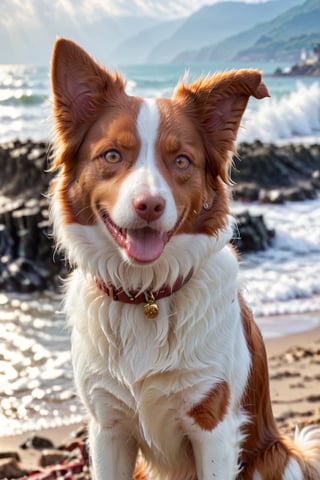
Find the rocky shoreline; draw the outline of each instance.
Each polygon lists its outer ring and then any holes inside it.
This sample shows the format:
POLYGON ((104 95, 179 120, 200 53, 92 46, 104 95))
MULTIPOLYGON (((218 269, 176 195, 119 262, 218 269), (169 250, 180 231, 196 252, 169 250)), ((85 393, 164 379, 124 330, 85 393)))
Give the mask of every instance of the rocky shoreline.
MULTIPOLYGON (((0 145, 0 168, 1 172, 0 189, 0 291, 16 291, 26 293, 33 291, 58 288, 67 271, 67 267, 61 256, 55 252, 48 212, 48 201, 46 193, 53 174, 47 172, 49 164, 48 159, 49 146, 44 142, 22 141, 18 140, 0 145)), ((238 149, 240 161, 235 158, 232 176, 234 182, 233 193, 235 199, 246 204, 253 201, 267 203, 281 203, 315 198, 320 187, 320 145, 312 145, 308 148, 301 145, 276 146, 271 144, 263 144, 257 141, 252 144, 241 144, 238 149)), ((271 245, 275 232, 268 230, 261 216, 255 217, 246 211, 237 216, 239 233, 233 242, 241 253, 259 251, 271 245)))
POLYGON ((278 67, 272 75, 276 77, 279 76, 281 77, 286 76, 297 77, 301 76, 320 77, 320 61, 313 62, 299 63, 294 65, 290 68, 288 70, 284 70, 278 67))
POLYGON ((51 480, 55 479, 76 480, 90 480, 88 447, 87 440, 87 428, 84 426, 74 431, 60 444, 55 444, 50 437, 50 435, 36 434, 31 434, 12 451, 0 451, 0 479, 10 480, 18 478, 22 479, 41 480, 51 480), (31 456, 32 460, 23 459, 26 451, 31 456))

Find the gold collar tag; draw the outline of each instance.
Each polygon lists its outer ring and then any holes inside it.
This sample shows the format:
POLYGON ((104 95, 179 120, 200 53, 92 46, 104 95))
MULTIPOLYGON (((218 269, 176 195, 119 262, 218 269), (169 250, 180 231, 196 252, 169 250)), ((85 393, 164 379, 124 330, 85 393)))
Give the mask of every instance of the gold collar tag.
POLYGON ((149 319, 153 319, 157 317, 159 313, 159 307, 155 300, 154 296, 152 292, 146 292, 145 295, 146 303, 144 306, 144 315, 149 319))

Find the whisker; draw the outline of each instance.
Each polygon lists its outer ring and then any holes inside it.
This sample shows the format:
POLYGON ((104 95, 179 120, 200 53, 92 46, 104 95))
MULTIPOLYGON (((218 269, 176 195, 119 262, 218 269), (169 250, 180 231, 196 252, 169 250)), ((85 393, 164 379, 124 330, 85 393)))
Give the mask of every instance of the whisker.
POLYGON ((76 217, 80 216, 80 215, 88 209, 91 209, 91 206, 87 206, 85 207, 84 207, 76 213, 76 217))

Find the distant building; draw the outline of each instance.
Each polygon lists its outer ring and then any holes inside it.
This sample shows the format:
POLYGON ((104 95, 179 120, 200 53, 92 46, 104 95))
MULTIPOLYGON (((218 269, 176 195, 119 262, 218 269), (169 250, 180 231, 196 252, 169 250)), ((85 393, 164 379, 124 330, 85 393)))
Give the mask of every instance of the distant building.
POLYGON ((313 54, 315 61, 320 61, 320 42, 315 44, 314 43, 313 50, 313 54))
POLYGON ((313 44, 313 48, 310 52, 306 49, 302 49, 301 52, 300 58, 303 65, 312 65, 317 63, 320 62, 320 41, 319 43, 315 43, 313 44))
POLYGON ((308 58, 308 51, 305 49, 304 48, 301 52, 301 53, 300 57, 302 62, 305 63, 307 62, 308 58))

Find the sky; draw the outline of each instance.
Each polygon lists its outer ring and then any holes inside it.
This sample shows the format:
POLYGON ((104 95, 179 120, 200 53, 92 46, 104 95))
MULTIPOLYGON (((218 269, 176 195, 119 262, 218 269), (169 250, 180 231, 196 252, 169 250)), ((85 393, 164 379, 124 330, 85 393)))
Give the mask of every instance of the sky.
MULTIPOLYGON (((66 36, 73 39, 91 51, 95 55, 103 60, 111 54, 111 45, 115 49, 119 44, 143 29, 152 26, 150 19, 155 22, 185 17, 200 9, 203 5, 218 3, 225 0, 53 0, 0 0, 0 63, 43 63, 50 54, 56 36, 66 36), (140 16, 135 22, 131 20, 125 23, 124 19, 119 20, 119 16, 140 16), (104 38, 106 48, 101 52, 102 46, 97 43, 96 38, 104 38), (107 16, 113 21, 108 22, 107 16)), ((247 0, 248 3, 259 3, 267 0, 247 0)))
MULTIPOLYGON (((0 5, 0 23, 19 21, 22 17, 31 19, 36 18, 39 11, 49 9, 58 12, 64 12, 68 15, 94 17, 100 13, 105 12, 111 15, 131 15, 160 16, 166 18, 181 16, 186 16, 198 9, 203 5, 217 3, 224 0, 55 0, 53 3, 52 0, 1 0, 0 5)), ((249 3, 258 3, 265 0, 245 0, 249 3)))
MULTIPOLYGON (((90 0, 87 2, 88 6, 93 5, 97 6, 103 4, 105 9, 109 12, 111 12, 115 15, 123 14, 128 12, 151 16, 159 14, 165 16, 185 16, 197 10, 203 5, 217 3, 220 1, 227 1, 225 0, 149 0, 90 0)), ((60 0, 61 3, 69 4, 74 2, 72 0, 60 0)), ((264 0, 246 0, 250 3, 257 3, 264 0)))

